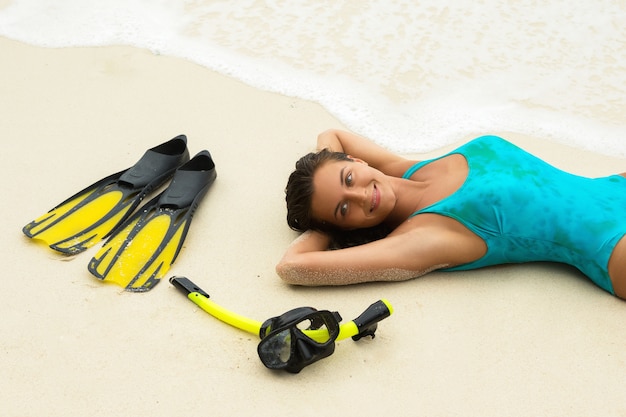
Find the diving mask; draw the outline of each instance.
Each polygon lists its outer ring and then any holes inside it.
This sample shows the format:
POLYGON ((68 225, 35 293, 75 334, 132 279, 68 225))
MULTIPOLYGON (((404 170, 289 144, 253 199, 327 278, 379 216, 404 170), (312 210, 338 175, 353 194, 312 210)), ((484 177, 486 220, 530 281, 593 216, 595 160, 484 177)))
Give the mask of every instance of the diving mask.
POLYGON ((260 359, 267 368, 283 370, 293 373, 298 373, 306 366, 331 355, 335 349, 335 341, 339 334, 339 323, 341 319, 339 313, 326 310, 319 311, 311 307, 301 307, 289 311, 279 316, 268 319, 262 324, 259 334, 261 341, 258 346, 257 351, 260 359), (316 339, 311 335, 311 331, 320 331, 314 333, 319 335, 316 339), (308 335, 305 331, 309 331, 308 335))

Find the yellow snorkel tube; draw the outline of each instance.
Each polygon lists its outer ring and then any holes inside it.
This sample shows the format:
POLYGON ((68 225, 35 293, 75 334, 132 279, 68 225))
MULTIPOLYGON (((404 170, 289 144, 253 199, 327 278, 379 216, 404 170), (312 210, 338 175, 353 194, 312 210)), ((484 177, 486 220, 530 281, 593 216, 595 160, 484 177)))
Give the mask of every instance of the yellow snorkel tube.
POLYGON ((170 277, 170 283, 186 295, 195 304, 203 310, 223 322, 252 334, 258 335, 261 339, 258 349, 259 357, 266 367, 296 373, 306 366, 334 353, 334 341, 350 337, 356 341, 365 336, 374 337, 378 322, 390 316, 394 311, 388 300, 380 300, 372 304, 358 317, 346 323, 340 324, 341 317, 337 312, 319 311, 311 307, 302 307, 291 310, 280 316, 271 318, 262 323, 237 314, 222 307, 211 300, 209 295, 186 277, 170 277))

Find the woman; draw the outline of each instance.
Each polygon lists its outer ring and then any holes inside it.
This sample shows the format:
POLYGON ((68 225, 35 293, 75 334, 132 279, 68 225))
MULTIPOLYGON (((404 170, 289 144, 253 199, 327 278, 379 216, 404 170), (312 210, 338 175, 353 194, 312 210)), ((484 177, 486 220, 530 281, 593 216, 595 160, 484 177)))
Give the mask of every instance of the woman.
POLYGON ((318 152, 302 157, 290 177, 286 191, 289 226, 303 234, 292 243, 277 266, 277 273, 286 282, 303 285, 338 285, 372 281, 394 281, 410 279, 435 270, 463 270, 498 264, 534 261, 550 261, 568 263, 578 268, 604 290, 626 299, 626 187, 626 173, 603 178, 591 179, 570 174, 555 168, 499 137, 484 135, 439 158, 418 162, 398 156, 355 134, 330 129, 318 136, 318 152), (344 244, 342 249, 329 250, 334 236, 350 235, 360 231, 367 231, 369 242, 358 245, 344 244), (371 237, 382 230, 382 236, 371 237))

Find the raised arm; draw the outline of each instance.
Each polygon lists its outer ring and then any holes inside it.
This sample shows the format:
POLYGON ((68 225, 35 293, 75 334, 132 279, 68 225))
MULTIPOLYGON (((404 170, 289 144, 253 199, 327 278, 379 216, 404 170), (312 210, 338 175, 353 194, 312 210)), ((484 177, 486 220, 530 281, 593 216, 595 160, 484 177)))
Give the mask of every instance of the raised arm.
POLYGON ((388 175, 397 176, 401 176, 409 166, 416 162, 408 160, 394 153, 359 135, 346 131, 334 129, 329 129, 318 135, 317 142, 317 149, 320 150, 326 148, 336 152, 343 152, 355 158, 361 159, 371 166, 388 175))

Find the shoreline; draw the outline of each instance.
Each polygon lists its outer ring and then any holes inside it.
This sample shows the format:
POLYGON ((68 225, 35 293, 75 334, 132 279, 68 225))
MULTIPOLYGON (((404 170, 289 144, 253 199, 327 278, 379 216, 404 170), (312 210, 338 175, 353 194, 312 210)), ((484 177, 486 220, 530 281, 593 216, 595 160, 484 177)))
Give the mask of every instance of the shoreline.
MULTIPOLYGON (((4 371, 0 386, 0 400, 7 416, 204 416, 212 411, 223 415, 281 415, 296 410, 317 414, 322 412, 444 416, 619 415, 626 411, 623 388, 626 383, 626 332, 622 329, 626 303, 608 295, 578 273, 564 266, 538 263, 452 273, 435 273, 402 283, 378 283, 341 287, 299 288, 283 284, 273 267, 296 234, 286 226, 283 188, 297 158, 312 149, 317 133, 331 127, 346 128, 318 104, 256 89, 192 63, 130 47, 45 49, 0 37, 0 51, 9 58, 0 71, 3 77, 0 130, 7 146, 0 159, 4 172, 2 184, 9 197, 3 207, 3 224, 9 235, 0 244, 8 264, 0 304, 0 363, 4 371), (132 165, 146 149, 182 133, 188 135, 191 154, 207 147, 215 159, 218 177, 196 213, 183 250, 168 274, 188 276, 222 306, 260 321, 301 305, 338 311, 349 319, 380 298, 388 298, 396 312, 380 324, 374 340, 338 342, 334 355, 294 375, 276 374, 265 369, 256 356, 257 339, 211 318, 179 294, 165 279, 147 294, 131 294, 91 278, 85 266, 100 244, 77 257, 63 258, 23 237, 20 227, 94 180, 132 165), (303 394, 314 399, 304 405, 303 394), (27 202, 17 209, 12 201, 27 202)), ((518 134, 498 133, 562 169, 582 175, 599 176, 626 171, 626 158, 612 158, 518 134)), ((424 159, 452 150, 451 146, 419 156, 424 159)))

